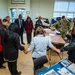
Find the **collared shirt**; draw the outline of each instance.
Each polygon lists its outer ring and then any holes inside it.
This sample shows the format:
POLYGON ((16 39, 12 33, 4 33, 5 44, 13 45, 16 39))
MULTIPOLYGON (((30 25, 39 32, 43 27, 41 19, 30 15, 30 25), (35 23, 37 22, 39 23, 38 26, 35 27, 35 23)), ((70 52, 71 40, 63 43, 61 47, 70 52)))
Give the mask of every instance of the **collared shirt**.
POLYGON ((22 22, 21 18, 20 20, 19 18, 19 28, 21 28, 22 22))
POLYGON ((42 56, 46 55, 47 46, 51 48, 54 46, 52 45, 50 36, 38 35, 36 36, 32 39, 30 47, 29 46, 28 51, 32 50, 32 57, 34 58, 38 58, 42 56))

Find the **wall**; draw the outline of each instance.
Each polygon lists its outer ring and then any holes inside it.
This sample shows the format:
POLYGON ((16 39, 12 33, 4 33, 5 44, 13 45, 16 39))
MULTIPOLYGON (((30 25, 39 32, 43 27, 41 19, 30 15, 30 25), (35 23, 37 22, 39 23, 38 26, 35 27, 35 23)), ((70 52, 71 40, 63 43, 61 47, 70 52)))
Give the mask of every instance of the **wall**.
POLYGON ((30 0, 25 0, 25 4, 11 4, 11 0, 8 0, 8 9, 11 7, 16 7, 17 8, 21 7, 26 8, 26 11, 30 11, 30 0))
POLYGON ((47 18, 50 20, 53 16, 54 6, 54 0, 30 0, 30 6, 31 12, 31 16, 33 20, 37 17, 40 16, 47 18))
POLYGON ((8 14, 7 1, 8 0, 0 0, 0 17, 1 19, 5 18, 8 14))
POLYGON ((16 8, 21 7, 25 7, 26 9, 26 11, 30 11, 30 14, 33 20, 37 17, 40 16, 47 18, 49 18, 49 20, 53 17, 54 5, 54 0, 25 0, 25 4, 19 4, 16 6, 16 4, 11 4, 11 0, 0 0, 0 17, 3 18, 8 15, 9 15, 9 8, 11 7, 18 7, 16 8))

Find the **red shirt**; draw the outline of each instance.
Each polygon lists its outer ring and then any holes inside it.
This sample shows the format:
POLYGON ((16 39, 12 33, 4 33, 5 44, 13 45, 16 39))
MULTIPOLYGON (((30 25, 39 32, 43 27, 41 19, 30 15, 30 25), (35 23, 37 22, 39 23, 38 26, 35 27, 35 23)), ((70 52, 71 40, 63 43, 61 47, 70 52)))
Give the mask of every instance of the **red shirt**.
POLYGON ((29 21, 25 21, 25 29, 26 33, 32 33, 33 26, 33 22, 31 21, 27 22, 29 21))
POLYGON ((2 52, 2 38, 0 34, 0 52, 2 52))

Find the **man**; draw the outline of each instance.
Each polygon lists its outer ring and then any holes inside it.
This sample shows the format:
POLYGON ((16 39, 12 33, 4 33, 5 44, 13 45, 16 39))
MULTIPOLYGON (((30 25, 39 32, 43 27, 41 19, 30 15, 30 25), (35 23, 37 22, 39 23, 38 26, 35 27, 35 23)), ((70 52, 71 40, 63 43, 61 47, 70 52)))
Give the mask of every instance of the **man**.
POLYGON ((4 61, 3 56, 3 35, 2 31, 5 30, 6 30, 6 26, 8 23, 9 22, 5 19, 2 19, 4 20, 0 22, 0 69, 5 69, 7 67, 3 66, 4 61))
POLYGON ((19 53, 19 49, 20 50, 24 51, 26 49, 24 47, 20 45, 19 35, 17 34, 18 26, 16 24, 12 23, 11 24, 9 28, 9 30, 7 30, 4 32, 3 41, 3 53, 5 61, 7 61, 8 68, 11 74, 12 75, 21 75, 21 71, 18 72, 17 67, 17 61, 19 53))
POLYGON ((75 63, 75 42, 71 42, 70 44, 60 49, 62 51, 68 51, 67 55, 68 53, 68 59, 73 63, 75 63))
POLYGON ((4 28, 7 29, 8 21, 9 20, 3 19, 3 21, 1 23, 4 28))
POLYGON ((70 23, 66 20, 65 16, 62 16, 62 19, 60 25, 61 23, 61 34, 64 39, 65 39, 66 35, 69 30, 70 26, 70 23))
POLYGON ((6 18, 4 18, 8 21, 7 28, 8 28, 11 23, 10 20, 10 16, 6 16, 6 18))
POLYGON ((57 29, 61 32, 61 36, 62 36, 64 40, 66 36, 66 35, 70 28, 70 24, 69 21, 66 20, 65 16, 62 16, 62 20, 61 20, 54 24, 54 25, 58 25, 58 28, 57 29))
MULTIPOLYGON (((40 15, 39 17, 35 24, 35 32, 37 28, 38 27, 40 26, 45 27, 49 27, 51 25, 47 23, 46 24, 46 19, 41 17, 40 15)), ((34 31, 34 35, 35 37, 35 33, 34 31)))
POLYGON ((22 15, 20 14, 16 20, 15 21, 15 22, 18 26, 18 34, 20 35, 21 39, 21 43, 25 45, 24 41, 23 43, 23 38, 24 26, 24 20, 22 19, 22 15))

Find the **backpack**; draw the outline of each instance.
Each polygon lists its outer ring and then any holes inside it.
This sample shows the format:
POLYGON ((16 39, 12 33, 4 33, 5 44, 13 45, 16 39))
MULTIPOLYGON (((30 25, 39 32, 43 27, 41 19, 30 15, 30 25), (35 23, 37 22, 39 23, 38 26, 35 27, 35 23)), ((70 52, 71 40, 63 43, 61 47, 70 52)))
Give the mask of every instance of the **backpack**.
POLYGON ((1 53, 3 48, 2 47, 2 38, 0 34, 0 51, 1 53))

